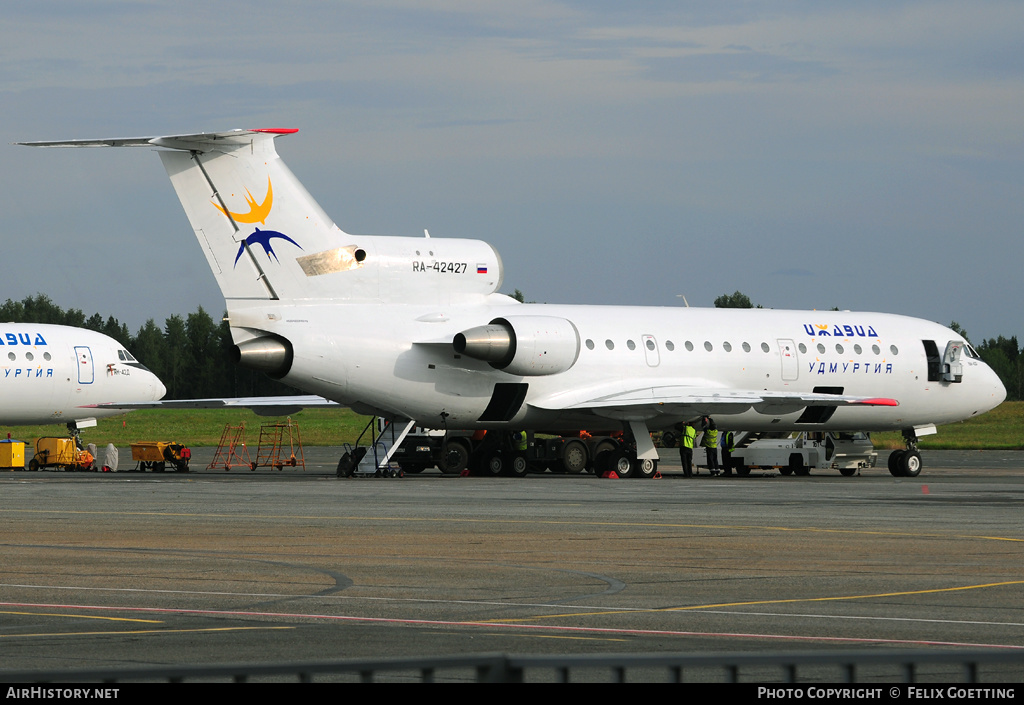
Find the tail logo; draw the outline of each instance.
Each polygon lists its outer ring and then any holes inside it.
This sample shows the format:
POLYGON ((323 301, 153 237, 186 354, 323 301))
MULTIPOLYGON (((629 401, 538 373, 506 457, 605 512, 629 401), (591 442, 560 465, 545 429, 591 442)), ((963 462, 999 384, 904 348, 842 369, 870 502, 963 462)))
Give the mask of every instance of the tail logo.
POLYGON ((237 223, 243 223, 248 224, 261 223, 265 224, 266 219, 271 210, 273 202, 273 195, 271 182, 268 176, 267 194, 262 203, 257 203, 249 190, 245 188, 246 194, 245 199, 250 209, 248 213, 237 213, 229 211, 216 202, 211 202, 220 212, 232 219, 237 223))
POLYGON ((282 239, 302 249, 298 243, 288 236, 278 231, 266 230, 257 229, 245 239, 240 245, 234 264, 236 265, 247 245, 251 247, 257 244, 262 246, 269 259, 272 256, 274 260, 279 261, 271 243, 274 238, 282 239))

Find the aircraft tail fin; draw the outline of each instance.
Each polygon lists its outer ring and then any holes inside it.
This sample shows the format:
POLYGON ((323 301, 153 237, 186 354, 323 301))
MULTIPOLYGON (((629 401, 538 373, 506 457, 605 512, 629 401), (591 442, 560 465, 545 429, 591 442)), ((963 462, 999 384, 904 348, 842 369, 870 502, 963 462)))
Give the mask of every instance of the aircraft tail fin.
POLYGON ((297 129, 263 129, 148 137, 22 143, 40 147, 157 147, 161 159, 232 314, 244 308, 260 309, 263 302, 323 299, 352 302, 407 302, 447 304, 454 297, 486 297, 496 292, 502 284, 502 264, 497 252, 485 242, 474 240, 349 235, 336 226, 278 156, 274 139, 297 129))
POLYGON ((219 134, 212 140, 205 134, 191 138, 161 138, 153 143, 170 149, 160 152, 161 159, 226 299, 272 299, 306 298, 315 293, 299 262, 302 256, 326 251, 348 243, 348 237, 329 218, 282 161, 276 152, 274 138, 295 130, 250 130, 219 134))
POLYGON ((274 138, 298 130, 273 128, 152 137, 24 143, 42 147, 158 146, 160 157, 226 300, 281 300, 293 298, 316 298, 333 294, 312 280, 303 257, 329 252, 337 258, 348 254, 351 238, 336 226, 277 155, 274 138))

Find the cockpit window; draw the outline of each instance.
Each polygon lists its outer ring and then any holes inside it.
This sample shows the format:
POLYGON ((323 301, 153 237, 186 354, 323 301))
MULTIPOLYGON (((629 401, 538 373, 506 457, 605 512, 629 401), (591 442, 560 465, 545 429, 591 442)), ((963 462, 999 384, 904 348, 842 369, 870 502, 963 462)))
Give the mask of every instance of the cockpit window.
POLYGON ((119 358, 122 362, 127 361, 125 351, 121 350, 118 350, 118 354, 119 358))
POLYGON ((975 359, 981 359, 981 357, 977 351, 968 343, 964 342, 964 347, 969 357, 975 359))

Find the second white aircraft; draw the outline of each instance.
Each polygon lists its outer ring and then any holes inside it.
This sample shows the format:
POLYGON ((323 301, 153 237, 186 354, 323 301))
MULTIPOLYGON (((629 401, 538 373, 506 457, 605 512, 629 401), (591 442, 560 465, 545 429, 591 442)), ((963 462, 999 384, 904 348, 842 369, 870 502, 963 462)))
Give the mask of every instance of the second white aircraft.
POLYGON ((57 325, 14 323, 0 323, 0 426, 63 423, 72 431, 96 425, 96 419, 122 413, 121 409, 100 406, 113 402, 145 402, 161 399, 166 390, 161 381, 114 339, 91 330, 57 325))

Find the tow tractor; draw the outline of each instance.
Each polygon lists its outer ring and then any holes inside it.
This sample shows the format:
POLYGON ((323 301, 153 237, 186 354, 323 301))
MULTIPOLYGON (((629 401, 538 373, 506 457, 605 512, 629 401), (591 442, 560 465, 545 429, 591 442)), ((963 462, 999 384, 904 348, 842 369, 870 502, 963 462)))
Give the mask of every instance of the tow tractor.
POLYGON ((737 433, 737 447, 732 453, 731 464, 740 475, 747 475, 755 468, 777 468, 782 475, 807 476, 813 470, 837 469, 844 476, 853 476, 861 469, 875 467, 878 454, 874 450, 869 434, 864 432, 845 432, 821 431, 796 433, 781 437, 767 438, 744 434, 743 438, 737 433))

